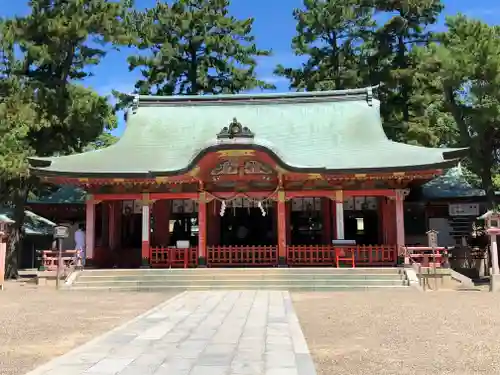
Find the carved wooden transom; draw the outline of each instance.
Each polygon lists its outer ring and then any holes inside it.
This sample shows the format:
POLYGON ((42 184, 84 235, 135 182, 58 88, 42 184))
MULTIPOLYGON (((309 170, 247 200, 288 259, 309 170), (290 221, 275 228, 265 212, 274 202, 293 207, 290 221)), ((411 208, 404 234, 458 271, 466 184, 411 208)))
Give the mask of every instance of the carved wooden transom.
POLYGON ((217 165, 211 172, 211 176, 234 175, 271 175, 274 173, 273 169, 269 166, 265 164, 255 160, 245 161, 241 164, 235 160, 225 160, 217 165))

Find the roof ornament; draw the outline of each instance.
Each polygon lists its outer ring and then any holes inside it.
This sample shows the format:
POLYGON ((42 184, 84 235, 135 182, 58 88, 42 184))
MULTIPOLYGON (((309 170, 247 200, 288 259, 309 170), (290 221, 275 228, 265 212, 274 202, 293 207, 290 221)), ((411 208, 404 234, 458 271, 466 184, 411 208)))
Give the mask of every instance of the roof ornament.
POLYGON ((235 117, 232 121, 228 126, 223 128, 217 135, 217 139, 227 139, 242 138, 249 139, 254 138, 254 133, 250 131, 248 127, 243 126, 240 122, 239 123, 235 117))

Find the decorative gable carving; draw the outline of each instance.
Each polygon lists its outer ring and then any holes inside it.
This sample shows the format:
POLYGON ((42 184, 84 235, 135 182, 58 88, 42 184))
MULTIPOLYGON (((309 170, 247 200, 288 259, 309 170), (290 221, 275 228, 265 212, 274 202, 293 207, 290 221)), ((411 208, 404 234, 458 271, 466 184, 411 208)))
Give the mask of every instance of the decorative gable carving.
POLYGON ((254 133, 252 133, 248 127, 242 126, 242 124, 238 122, 236 118, 233 118, 232 122, 228 126, 223 128, 217 135, 217 139, 225 139, 244 138, 249 139, 254 138, 254 133))

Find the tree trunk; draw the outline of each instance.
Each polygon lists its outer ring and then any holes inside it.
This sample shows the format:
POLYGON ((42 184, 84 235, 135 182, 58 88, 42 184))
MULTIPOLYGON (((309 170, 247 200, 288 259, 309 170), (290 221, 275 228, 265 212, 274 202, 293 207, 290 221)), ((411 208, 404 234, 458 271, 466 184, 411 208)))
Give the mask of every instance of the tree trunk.
POLYGON ((14 190, 12 202, 14 206, 14 215, 13 219, 15 222, 10 226, 9 231, 6 259, 6 268, 5 276, 9 279, 18 277, 19 261, 20 261, 23 244, 23 228, 25 213, 25 205, 28 193, 28 182, 25 180, 19 180, 18 189, 14 190))
POLYGON ((481 176, 481 180, 482 186, 485 191, 486 195, 487 209, 491 210, 496 209, 495 194, 495 190, 492 178, 491 168, 489 170, 485 168, 482 173, 481 176))

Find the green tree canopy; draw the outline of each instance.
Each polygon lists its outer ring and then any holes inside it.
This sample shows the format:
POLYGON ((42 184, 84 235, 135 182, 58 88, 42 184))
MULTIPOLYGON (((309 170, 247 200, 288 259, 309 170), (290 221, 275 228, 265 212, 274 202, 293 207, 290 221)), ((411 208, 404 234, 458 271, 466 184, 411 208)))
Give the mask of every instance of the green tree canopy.
POLYGON ((446 19, 448 31, 439 35, 439 42, 419 51, 420 57, 419 75, 415 78, 429 86, 441 88, 443 107, 452 117, 459 137, 458 141, 462 146, 470 147, 470 169, 481 178, 481 185, 486 191, 489 203, 493 208, 494 202, 494 193, 493 174, 498 170, 500 138, 500 27, 488 25, 482 22, 460 15, 446 19))
POLYGON ((133 28, 137 38, 135 43, 139 50, 149 52, 128 57, 130 71, 140 67, 144 79, 137 82, 136 87, 139 93, 164 95, 236 93, 253 88, 272 88, 273 86, 258 79, 255 70, 258 57, 270 55, 270 51, 257 49, 252 33, 253 19, 238 20, 228 13, 229 0, 174 0, 170 4, 158 2, 154 8, 134 13, 133 28))
POLYGON ((413 47, 428 44, 432 39, 432 34, 427 27, 435 23, 443 7, 439 0, 350 0, 338 1, 316 0, 304 0, 303 8, 294 10, 294 16, 297 22, 297 34, 292 41, 292 47, 297 55, 306 56, 307 60, 300 68, 296 69, 278 66, 275 72, 290 79, 290 87, 299 90, 318 90, 351 88, 367 85, 383 84, 377 92, 382 105, 381 111, 386 132, 391 139, 416 143, 433 144, 436 140, 423 113, 429 104, 427 95, 421 92, 417 92, 412 78, 415 73, 416 65, 411 52, 413 47), (415 135, 413 139, 408 137, 415 135))
POLYGON ((373 8, 365 5, 365 1, 361 0, 304 0, 302 9, 295 9, 292 14, 297 22, 297 34, 292 41, 292 47, 296 55, 308 57, 307 61, 299 68, 287 68, 279 64, 275 73, 289 79, 291 88, 307 91, 351 88, 359 85, 363 80, 362 72, 359 68, 363 58, 361 44, 372 30, 376 23, 372 20, 373 8))
POLYGON ((85 0, 31 0, 30 13, 26 16, 3 20, 0 26, 0 65, 2 101, 0 105, 0 151, 0 181, 1 191, 0 202, 14 206, 16 223, 10 236, 7 260, 7 276, 17 275, 17 255, 22 242, 22 228, 25 202, 30 190, 37 186, 38 182, 29 174, 27 156, 48 156, 66 154, 81 151, 90 143, 95 141, 105 129, 110 130, 117 126, 112 107, 105 98, 77 83, 90 75, 89 67, 98 64, 105 55, 110 46, 127 43, 129 39, 126 20, 131 1, 85 0))
POLYGON ((428 104, 425 97, 414 98, 418 95, 413 84, 413 77, 416 71, 416 65, 411 53, 414 47, 426 45, 432 41, 433 34, 428 27, 437 22, 438 17, 444 8, 441 0, 372 0, 376 13, 389 18, 379 26, 373 38, 366 43, 374 53, 369 57, 370 81, 384 83, 379 92, 379 97, 382 103, 381 112, 384 122, 385 130, 390 138, 402 141, 413 141, 408 136, 409 131, 418 133, 422 131, 419 127, 424 125, 419 120, 426 120, 421 117, 421 113, 428 104))

